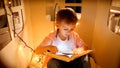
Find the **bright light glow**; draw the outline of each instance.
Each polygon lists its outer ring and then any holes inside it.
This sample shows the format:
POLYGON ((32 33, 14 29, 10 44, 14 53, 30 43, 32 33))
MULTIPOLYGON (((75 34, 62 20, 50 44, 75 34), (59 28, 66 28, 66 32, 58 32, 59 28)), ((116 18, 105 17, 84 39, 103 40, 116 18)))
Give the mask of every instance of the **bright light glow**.
POLYGON ((110 9, 110 12, 119 13, 120 13, 120 11, 118 10, 116 10, 110 9))
POLYGON ((23 51, 23 45, 19 45, 19 51, 23 51))
POLYGON ((120 27, 119 26, 115 26, 115 33, 120 33, 120 27))
POLYGON ((80 21, 81 17, 81 13, 77 13, 77 17, 80 21))
POLYGON ((44 61, 43 58, 44 60, 43 55, 34 54, 30 63, 30 68, 44 68, 42 66, 44 61))
POLYGON ((10 0, 8 3, 9 4, 11 4, 10 0))
POLYGON ((77 26, 80 24, 77 22, 76 25, 77 26))
POLYGON ((35 62, 39 62, 40 60, 39 56, 37 55, 35 55, 33 59, 35 62))

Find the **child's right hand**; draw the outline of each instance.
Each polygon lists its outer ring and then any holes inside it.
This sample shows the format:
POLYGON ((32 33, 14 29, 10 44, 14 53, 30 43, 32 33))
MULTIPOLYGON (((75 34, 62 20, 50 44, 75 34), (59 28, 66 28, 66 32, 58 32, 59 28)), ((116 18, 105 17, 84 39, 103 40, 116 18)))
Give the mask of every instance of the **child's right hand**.
POLYGON ((56 53, 58 51, 57 47, 53 46, 54 45, 51 45, 47 46, 41 46, 35 49, 35 53, 38 54, 44 54, 46 52, 56 53))
POLYGON ((75 54, 79 54, 85 50, 82 48, 76 48, 74 49, 73 50, 74 55, 75 54))

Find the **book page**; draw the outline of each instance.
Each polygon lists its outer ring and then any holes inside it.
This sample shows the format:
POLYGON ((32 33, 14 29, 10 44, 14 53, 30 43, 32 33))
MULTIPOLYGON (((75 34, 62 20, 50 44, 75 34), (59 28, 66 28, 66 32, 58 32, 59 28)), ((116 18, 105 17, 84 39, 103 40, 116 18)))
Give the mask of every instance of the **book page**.
POLYGON ((61 55, 55 54, 48 52, 46 52, 46 55, 51 56, 53 58, 67 62, 69 62, 75 59, 87 54, 93 51, 94 50, 87 50, 85 51, 84 51, 79 54, 74 54, 69 57, 68 55, 61 55))
POLYGON ((73 52, 57 52, 56 55, 61 55, 71 57, 73 56, 73 52))

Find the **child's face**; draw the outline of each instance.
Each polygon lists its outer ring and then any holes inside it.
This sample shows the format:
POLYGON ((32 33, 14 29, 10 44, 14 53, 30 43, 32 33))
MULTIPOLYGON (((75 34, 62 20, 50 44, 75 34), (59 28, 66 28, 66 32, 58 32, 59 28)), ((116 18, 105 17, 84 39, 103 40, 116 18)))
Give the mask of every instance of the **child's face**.
POLYGON ((66 38, 66 37, 70 36, 69 35, 74 29, 76 25, 77 24, 67 24, 64 22, 60 23, 62 24, 58 24, 58 26, 57 26, 59 30, 59 35, 66 38))

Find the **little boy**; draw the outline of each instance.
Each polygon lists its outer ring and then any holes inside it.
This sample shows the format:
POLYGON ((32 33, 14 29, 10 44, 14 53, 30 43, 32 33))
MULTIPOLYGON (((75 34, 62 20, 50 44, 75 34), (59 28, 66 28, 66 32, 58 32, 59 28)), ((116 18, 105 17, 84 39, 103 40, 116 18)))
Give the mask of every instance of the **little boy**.
MULTIPOLYGON (((43 48, 47 46, 53 46, 57 48, 55 50, 54 53, 60 53, 73 52, 75 54, 81 53, 80 52, 88 49, 87 46, 79 36, 76 32, 73 31, 76 26, 76 24, 78 20, 76 14, 74 10, 70 8, 64 8, 62 9, 57 12, 56 19, 56 27, 57 29, 53 32, 51 33, 46 37, 45 38, 40 45, 40 46, 37 47, 36 52, 36 53, 40 51, 43 46, 43 48)), ((79 58, 74 60, 70 62, 65 62, 60 60, 54 59, 50 59, 48 63, 47 64, 47 68, 83 68, 83 63, 81 61, 83 57, 81 57, 79 58)))

